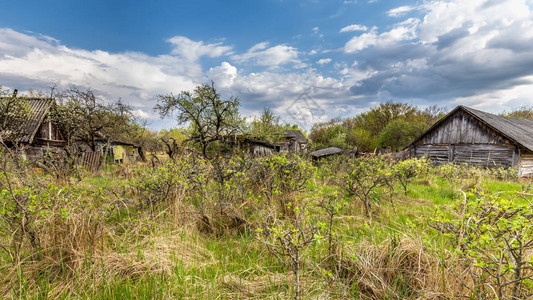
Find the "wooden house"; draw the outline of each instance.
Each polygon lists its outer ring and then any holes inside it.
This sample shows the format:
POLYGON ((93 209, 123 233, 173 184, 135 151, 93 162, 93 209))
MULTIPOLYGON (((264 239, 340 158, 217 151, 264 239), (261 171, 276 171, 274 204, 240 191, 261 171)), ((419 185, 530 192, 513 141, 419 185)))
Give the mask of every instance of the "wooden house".
POLYGON ((276 144, 278 151, 286 152, 291 153, 305 153, 307 149, 308 140, 307 139, 300 130, 284 130, 283 134, 284 136, 284 140, 276 144))
POLYGON ((427 157, 436 162, 441 163, 449 162, 473 164, 490 168, 501 167, 507 167, 518 168, 519 176, 524 177, 533 176, 533 119, 522 119, 499 116, 463 106, 458 106, 448 114, 432 126, 424 133, 407 146, 411 157, 427 157))
POLYGON ((51 121, 49 114, 50 109, 54 104, 54 100, 49 98, 31 98, 21 97, 15 98, 16 94, 12 97, 6 98, 0 98, 0 101, 19 101, 20 106, 24 111, 23 118, 15 118, 8 115, 4 116, 6 125, 0 133, 3 143, 9 147, 18 147, 21 151, 23 156, 28 157, 40 157, 45 151, 50 152, 64 153, 64 149, 67 144, 59 127, 51 121))

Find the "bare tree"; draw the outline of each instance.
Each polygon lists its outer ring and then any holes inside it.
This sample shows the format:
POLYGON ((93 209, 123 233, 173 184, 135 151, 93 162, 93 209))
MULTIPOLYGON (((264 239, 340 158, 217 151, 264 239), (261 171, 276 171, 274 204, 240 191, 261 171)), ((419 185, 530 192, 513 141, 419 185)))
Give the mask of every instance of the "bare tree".
POLYGON ((222 100, 220 95, 216 90, 213 82, 210 84, 204 84, 196 87, 193 93, 185 91, 176 96, 172 94, 164 95, 157 95, 158 103, 153 109, 159 113, 162 118, 173 114, 177 112, 177 122, 182 125, 187 124, 191 126, 191 130, 188 140, 200 146, 203 156, 208 159, 208 148, 216 142, 224 141, 228 137, 240 130, 240 125, 243 123, 238 110, 240 104, 238 98, 232 97, 226 100, 222 100))

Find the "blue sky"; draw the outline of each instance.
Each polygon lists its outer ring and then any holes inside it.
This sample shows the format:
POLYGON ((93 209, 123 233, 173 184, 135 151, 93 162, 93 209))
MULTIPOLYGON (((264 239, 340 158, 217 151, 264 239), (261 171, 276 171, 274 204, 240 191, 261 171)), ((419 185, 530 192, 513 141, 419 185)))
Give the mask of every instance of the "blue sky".
POLYGON ((213 79, 221 94, 239 96, 243 115, 255 116, 266 106, 271 107, 283 120, 309 129, 312 123, 332 118, 353 116, 381 102, 392 100, 405 102, 423 107, 435 104, 451 107, 462 104, 493 112, 498 112, 533 103, 533 13, 531 0, 463 0, 435 1, 334 0, 161 1, 8 1, 0 0, 0 86, 28 90, 47 90, 50 86, 90 88, 107 101, 120 98, 132 105, 137 115, 150 121, 153 128, 175 126, 172 120, 160 120, 152 110, 157 94, 178 93, 213 79))

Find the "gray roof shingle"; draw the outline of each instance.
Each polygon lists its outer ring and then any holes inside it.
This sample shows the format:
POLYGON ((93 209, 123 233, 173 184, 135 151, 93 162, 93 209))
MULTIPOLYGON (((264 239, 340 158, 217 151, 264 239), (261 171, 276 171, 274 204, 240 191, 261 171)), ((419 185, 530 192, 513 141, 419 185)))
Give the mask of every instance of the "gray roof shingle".
POLYGON ((440 120, 435 123, 425 132, 409 144, 412 145, 432 131, 437 127, 444 122, 451 116, 461 110, 472 116, 480 122, 514 143, 533 152, 533 119, 526 119, 506 117, 492 114, 464 106, 458 106, 440 120))
POLYGON ((293 138, 299 143, 301 144, 305 144, 309 141, 307 139, 300 130, 284 130, 284 135, 288 138, 293 138))
POLYGON ((339 154, 343 152, 344 151, 336 147, 330 147, 328 148, 321 149, 310 153, 309 155, 316 158, 332 155, 337 154, 339 154))
POLYGON ((477 119, 503 136, 529 150, 529 151, 533 151, 533 119, 526 119, 506 117, 496 115, 488 113, 467 107, 461 106, 461 108, 472 115, 477 119))
MULTIPOLYGON (((24 121, 11 121, 19 124, 10 124, 9 129, 0 133, 5 142, 24 143, 32 143, 35 136, 41 124, 48 113, 51 106, 54 100, 47 98, 26 98, 20 97, 19 100, 24 102, 24 106, 28 111, 24 121)), ((5 101, 7 98, 0 98, 0 101, 5 101)))

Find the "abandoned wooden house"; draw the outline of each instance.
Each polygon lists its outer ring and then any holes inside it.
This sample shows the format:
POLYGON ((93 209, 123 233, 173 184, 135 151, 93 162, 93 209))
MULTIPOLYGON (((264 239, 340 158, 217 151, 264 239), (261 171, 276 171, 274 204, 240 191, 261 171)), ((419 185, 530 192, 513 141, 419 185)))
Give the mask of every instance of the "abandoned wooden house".
POLYGON ((245 145, 248 150, 248 152, 254 156, 264 156, 273 154, 278 151, 276 148, 276 146, 269 143, 264 142, 251 139, 245 139, 244 142, 245 145))
POLYGON ((0 132, 0 136, 7 147, 17 147, 25 158, 32 158, 41 157, 43 153, 48 152, 64 154, 67 143, 59 127, 53 123, 50 117, 50 109, 54 104, 54 100, 49 98, 38 98, 16 97, 16 92, 12 97, 4 97, 0 99, 4 103, 8 101, 17 101, 17 108, 23 110, 22 115, 15 116, 15 112, 5 114, 3 117, 5 123, 0 132))
POLYGON ((448 162, 473 164, 490 168, 503 167, 517 168, 520 177, 533 176, 533 119, 522 119, 499 116, 463 106, 458 106, 426 131, 407 146, 411 157, 426 157, 438 163, 448 162))
POLYGON ((95 156, 100 157, 106 153, 108 162, 123 163, 131 163, 145 160, 144 154, 141 146, 137 144, 128 142, 104 138, 103 136, 100 136, 95 140, 96 144, 96 149, 94 150, 90 147, 89 142, 80 140, 76 141, 76 145, 83 158, 84 157, 95 156))
POLYGON ((338 155, 343 153, 343 150, 339 148, 335 147, 329 147, 323 149, 317 150, 313 152, 309 153, 310 157, 314 160, 317 160, 335 155, 338 155))
POLYGON ((307 148, 308 140, 300 130, 284 130, 283 135, 284 140, 276 143, 277 151, 292 153, 305 153, 307 148))

